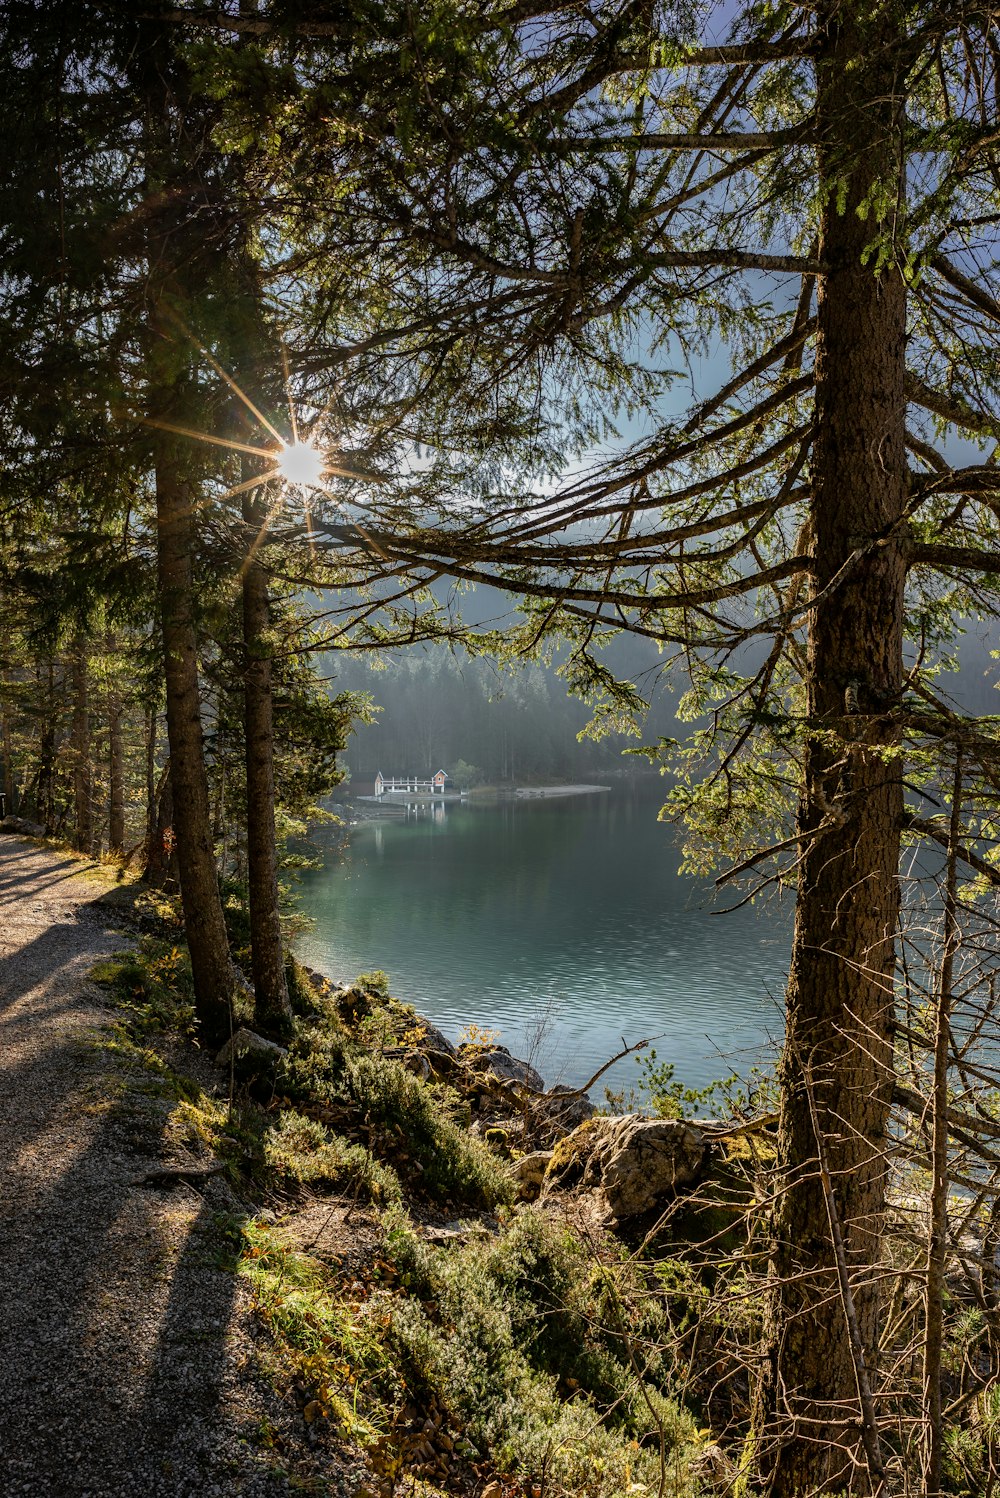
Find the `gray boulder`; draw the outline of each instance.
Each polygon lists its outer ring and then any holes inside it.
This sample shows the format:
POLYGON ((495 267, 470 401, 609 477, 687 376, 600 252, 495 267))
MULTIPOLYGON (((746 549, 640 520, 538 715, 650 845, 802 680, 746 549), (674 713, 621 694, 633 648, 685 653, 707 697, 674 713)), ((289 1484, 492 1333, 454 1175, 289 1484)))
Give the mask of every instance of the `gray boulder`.
POLYGON ((538 1197, 544 1184, 546 1172, 552 1158, 552 1152, 543 1150, 524 1155, 513 1161, 509 1168, 516 1185, 518 1200, 533 1201, 538 1197))
POLYGON ((545 1193, 574 1187, 599 1194, 610 1220, 618 1221, 639 1216, 661 1205, 681 1188, 699 1181, 707 1164, 708 1146, 704 1134, 695 1125, 683 1121, 651 1119, 636 1114, 617 1117, 597 1116, 584 1123, 557 1144, 546 1173, 545 1193))
POLYGON ((397 1060, 410 1072, 425 1081, 430 1079, 432 1072, 431 1062, 422 1051, 401 1046, 384 1048, 383 1055, 391 1059, 397 1060))
POLYGON ((457 1057, 458 1049, 439 1029, 422 1016, 418 1016, 417 1023, 421 1032, 416 1043, 419 1049, 453 1058, 457 1057))
POLYGON ((334 979, 316 969, 310 967, 303 963, 299 963, 299 966, 309 979, 314 989, 321 994, 325 996, 342 990, 344 986, 334 979))
POLYGON ((536 1116, 554 1131, 568 1132, 595 1116, 597 1110, 586 1095, 564 1085, 555 1085, 535 1105, 536 1116))
POLYGON ((8 815, 0 823, 0 832, 21 835, 36 838, 45 838, 45 826, 20 817, 8 815))
POLYGON ((288 1054, 285 1048, 245 1028, 240 1028, 216 1055, 216 1065, 227 1070, 232 1064, 236 1074, 242 1077, 257 1077, 273 1075, 282 1061, 288 1054))
POLYGON ((522 1085, 539 1092, 544 1091, 545 1084, 539 1073, 527 1062, 514 1057, 506 1047, 496 1046, 486 1049, 473 1045, 465 1044, 459 1047, 458 1053, 470 1072, 491 1075, 500 1079, 522 1085))

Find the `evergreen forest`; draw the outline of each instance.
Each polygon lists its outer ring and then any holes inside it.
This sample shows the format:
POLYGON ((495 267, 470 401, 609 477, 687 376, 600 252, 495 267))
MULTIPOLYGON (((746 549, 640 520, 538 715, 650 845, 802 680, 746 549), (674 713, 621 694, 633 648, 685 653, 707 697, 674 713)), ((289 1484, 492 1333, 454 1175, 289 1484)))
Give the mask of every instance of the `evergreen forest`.
POLYGON ((1000 1491, 1000 830, 1000 731, 988 656, 1000 607, 1000 10, 982 0, 0 0, 0 503, 1 1019, 9 1374, 0 1405, 4 1492, 122 1498, 134 1493, 503 1497, 986 1498, 1000 1491), (741 906, 780 891, 795 909, 777 1067, 696 1095, 652 1056, 642 1098, 554 1086, 475 1026, 456 1047, 372 970, 342 984, 301 964, 287 880, 337 789, 415 767, 496 791, 633 773, 658 770, 686 860, 741 906))

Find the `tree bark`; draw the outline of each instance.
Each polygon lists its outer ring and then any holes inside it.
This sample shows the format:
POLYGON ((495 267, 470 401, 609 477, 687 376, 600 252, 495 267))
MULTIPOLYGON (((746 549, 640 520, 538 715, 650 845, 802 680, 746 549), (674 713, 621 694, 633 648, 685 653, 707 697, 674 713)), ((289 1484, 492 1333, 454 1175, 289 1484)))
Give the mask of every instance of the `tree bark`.
POLYGON ((177 872, 176 841, 173 829, 173 800, 169 760, 163 771, 158 791, 154 791, 154 813, 147 832, 145 859, 142 877, 144 882, 155 888, 166 889, 179 883, 177 872))
POLYGON ((73 695, 72 737, 73 765, 74 823, 73 843, 78 851, 89 854, 93 851, 93 820, 88 666, 86 641, 79 635, 74 643, 72 675, 73 695))
POLYGON ((754 1419, 755 1454, 766 1491, 778 1498, 817 1492, 859 1492, 867 1488, 857 1378, 817 1158, 817 1131, 827 1158, 857 1320, 869 1367, 877 1340, 878 1292, 875 1281, 885 1202, 887 1121, 893 1079, 892 1024, 902 790, 890 713, 901 693, 905 558, 901 528, 907 499, 905 349, 906 292, 893 253, 880 271, 864 260, 878 234, 889 232, 901 167, 902 105, 895 70, 902 35, 895 0, 874 7, 828 3, 817 71, 822 209, 819 282, 812 526, 815 591, 826 591, 811 615, 808 651, 808 714, 812 732, 806 748, 799 827, 804 839, 787 1000, 786 1041, 780 1071, 779 1181, 765 1335, 766 1357, 754 1419), (805 1067, 814 1081, 815 1125, 802 1077, 805 1067))
MULTIPOLYGON (((2 706, 2 718, 0 718, 0 751, 3 757, 3 786, 7 813, 12 815, 17 813, 14 765, 13 740, 10 723, 11 711, 9 699, 4 699, 2 706)), ((10 685, 5 671, 1 677, 4 687, 10 685)))
MULTIPOLYGON (((259 490, 245 492, 242 505, 247 553, 242 576, 244 725, 247 823, 247 880, 256 1027, 279 1035, 289 1029, 292 1017, 285 973, 279 913, 275 816, 274 750, 271 649, 269 639, 270 611, 267 576, 259 553, 267 523, 267 509, 259 490)), ((244 338, 236 358, 259 378, 261 362, 273 360, 276 368, 278 351, 262 317, 259 278, 247 236, 237 260, 239 280, 244 290, 244 338)), ((258 0, 240 0, 240 17, 252 17, 258 11, 258 0)), ((252 460, 243 459, 243 480, 253 478, 252 460)))
POLYGON ((242 591, 244 643, 244 710, 247 800, 247 842, 248 888, 256 1028, 284 1032, 292 1017, 285 973, 278 905, 277 854, 274 815, 275 796, 273 758, 274 745, 270 647, 268 637, 270 618, 267 575, 252 553, 257 544, 259 527, 265 522, 264 506, 250 498, 244 502, 249 557, 244 572, 242 591))
POLYGON ((208 781, 204 756, 196 637, 193 605, 194 493, 177 450, 177 440, 162 435, 155 443, 158 570, 166 695, 166 711, 177 855, 185 929, 191 957, 197 1014, 212 1037, 226 1035, 235 983, 221 901, 211 831, 208 781))
POLYGON ((125 795, 124 778, 125 758, 121 700, 116 691, 111 693, 108 709, 109 741, 109 820, 108 843, 110 853, 119 855, 124 851, 125 837, 125 795))

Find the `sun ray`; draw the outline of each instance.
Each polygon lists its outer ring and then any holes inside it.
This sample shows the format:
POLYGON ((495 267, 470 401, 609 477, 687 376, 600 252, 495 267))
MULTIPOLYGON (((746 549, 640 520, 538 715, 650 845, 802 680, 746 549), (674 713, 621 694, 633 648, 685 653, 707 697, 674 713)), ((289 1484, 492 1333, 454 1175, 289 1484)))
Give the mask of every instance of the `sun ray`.
POLYGON ((154 418, 146 417, 144 423, 155 428, 211 444, 273 460, 275 456, 274 450, 244 443, 237 440, 221 437, 154 418))
POLYGON ((324 472, 331 476, 360 481, 373 482, 377 483, 381 481, 380 475, 376 472, 350 468, 325 460, 324 467, 324 472))
POLYGON ((280 470, 276 467, 267 472, 255 476, 241 483, 228 488, 215 498, 223 500, 227 499, 261 486, 275 479, 280 477, 280 470))
POLYGON ((338 393, 336 386, 335 386, 329 397, 312 424, 311 430, 315 431, 325 420, 329 416, 338 393))
POLYGON ((286 397, 292 434, 293 445, 298 445, 300 441, 297 420, 291 390, 291 382, 289 362, 287 348, 282 338, 280 344, 286 397))
POLYGON ((173 313, 173 317, 177 324, 216 372, 233 391, 251 413, 270 433, 279 443, 283 442, 281 435, 271 422, 258 408, 234 379, 177 315, 173 313))
POLYGON ((391 566, 393 560, 382 548, 367 531, 357 520, 352 520, 355 529, 359 534, 367 545, 382 559, 391 566))

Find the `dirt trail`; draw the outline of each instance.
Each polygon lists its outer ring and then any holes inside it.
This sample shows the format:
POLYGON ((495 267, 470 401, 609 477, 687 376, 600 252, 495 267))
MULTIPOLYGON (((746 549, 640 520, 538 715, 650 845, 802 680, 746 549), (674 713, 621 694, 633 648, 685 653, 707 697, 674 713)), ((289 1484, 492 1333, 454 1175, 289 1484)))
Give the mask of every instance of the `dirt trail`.
MULTIPOLYGON (((114 929, 115 913, 92 903, 103 891, 78 863, 20 838, 2 836, 0 851, 0 1495, 39 1498, 275 1498, 301 1488, 302 1465, 293 1490, 278 1450, 261 1443, 261 1431, 288 1425, 293 1413, 254 1376, 254 1333, 245 1285, 216 1265, 212 1203, 185 1188, 166 1194, 133 1183, 161 1160, 167 1104, 143 1093, 142 1086, 99 1041, 112 1019, 99 990, 87 982, 92 965, 130 942, 114 929)), ((348 1472, 331 1473, 329 1463, 313 1493, 353 1492, 348 1472)))

